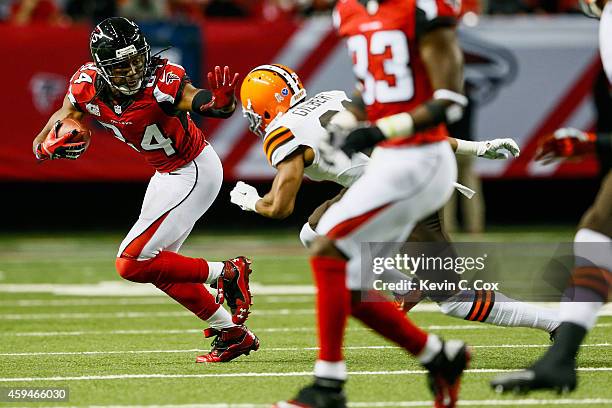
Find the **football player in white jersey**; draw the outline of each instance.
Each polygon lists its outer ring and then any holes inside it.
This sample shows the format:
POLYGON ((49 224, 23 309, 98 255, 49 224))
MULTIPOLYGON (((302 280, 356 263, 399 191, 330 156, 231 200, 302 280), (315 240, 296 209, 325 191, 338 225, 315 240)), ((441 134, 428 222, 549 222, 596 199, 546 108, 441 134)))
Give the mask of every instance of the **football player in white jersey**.
MULTIPOLYGON (((343 91, 332 91, 322 92, 307 100, 306 93, 297 75, 287 67, 276 65, 265 65, 253 69, 245 79, 241 89, 244 115, 249 119, 251 130, 262 138, 264 151, 269 162, 278 171, 270 191, 261 198, 255 188, 243 182, 239 182, 230 194, 231 201, 247 211, 254 211, 269 218, 285 218, 292 213, 299 188, 304 175, 315 181, 333 181, 347 188, 361 176, 370 158, 362 153, 356 153, 349 159, 341 150, 326 148, 329 139, 328 128, 357 126, 356 117, 346 109, 357 110, 343 91), (283 73, 295 80, 298 90, 294 93, 282 78, 283 73), (266 119, 266 111, 270 117, 266 119)), ((559 325, 556 311, 539 307, 510 299, 498 291, 481 299, 465 291, 461 291, 444 299, 437 299, 442 311, 449 316, 468 320, 470 313, 476 316, 473 320, 502 326, 538 328, 550 333, 559 325), (473 308, 474 303, 481 304, 481 309, 473 308), (499 302, 491 301, 494 296, 499 302)), ((508 157, 502 155, 502 150, 510 148, 511 153, 518 154, 518 148, 511 139, 496 139, 491 141, 475 142, 480 146, 472 151, 474 155, 490 158, 508 157)), ((321 215, 332 204, 326 201, 309 219, 300 232, 300 240, 307 248, 317 235, 314 229, 321 215)), ((425 232, 428 226, 420 222, 414 229, 422 235, 411 234, 409 240, 434 241, 425 232)), ((405 274, 392 269, 384 277, 389 280, 397 282, 407 279, 405 274)), ((456 151, 457 143, 451 138, 451 144, 456 151)), ((342 194, 330 201, 336 202, 342 194)))
MULTIPOLYGON (((550 389, 558 391, 572 391, 577 387, 576 358, 580 346, 586 335, 595 326, 598 311, 608 300, 612 285, 612 169, 608 169, 594 202, 581 219, 574 240, 575 263, 571 278, 560 307, 560 316, 561 324, 556 331, 555 342, 539 360, 525 370, 497 377, 490 383, 497 392, 517 391, 524 392, 540 389, 550 389)), ((603 166, 612 162, 612 134, 585 132, 577 129, 563 128, 543 139, 535 160, 551 161, 597 153, 603 166)), ((608 79, 612 84, 612 2, 605 0, 581 0, 581 6, 587 15, 601 19, 599 29, 599 43, 601 59, 608 79)))

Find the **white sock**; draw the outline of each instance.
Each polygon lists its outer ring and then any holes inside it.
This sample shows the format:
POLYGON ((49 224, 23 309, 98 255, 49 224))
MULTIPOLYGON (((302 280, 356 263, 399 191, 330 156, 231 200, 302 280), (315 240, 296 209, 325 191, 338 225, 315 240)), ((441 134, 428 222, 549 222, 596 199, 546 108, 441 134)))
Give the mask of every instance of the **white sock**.
POLYGON ((426 364, 433 360, 433 359, 440 351, 442 347, 442 342, 439 337, 433 334, 428 334, 427 341, 424 348, 416 357, 422 364, 426 364))
POLYGON ((315 377, 339 380, 344 381, 347 379, 347 372, 346 365, 344 361, 332 362, 320 360, 317 360, 315 364, 314 373, 315 377))
MULTIPOLYGON (((603 302, 599 301, 587 302, 589 301, 579 301, 575 302, 563 301, 560 306, 560 320, 563 322, 570 322, 581 326, 589 330, 593 328, 597 319, 597 314, 603 305, 603 302)), ((580 287, 576 287, 574 290, 574 295, 579 299, 586 299, 594 297, 594 293, 588 289, 580 287)))
POLYGON ((207 321, 212 328, 217 329, 225 329, 236 326, 232 321, 232 318, 228 311, 222 306, 220 306, 215 313, 208 318, 207 321))
MULTIPOLYGON (((558 311, 537 306, 512 299, 499 292, 494 292, 495 297, 493 305, 487 317, 484 322, 495 325, 507 327, 521 327, 538 328, 545 331, 550 332, 556 328, 560 323, 558 311)), ((474 291, 463 291, 458 294, 441 303, 440 306, 443 313, 458 318, 465 319, 471 311, 475 294, 474 291), (452 301, 457 297, 462 301, 452 301), (472 299, 472 301, 463 301, 463 299, 472 299)))
POLYGON ((222 262, 211 262, 207 261, 209 270, 209 274, 207 279, 205 283, 210 284, 214 282, 218 279, 222 272, 224 267, 224 263, 222 262))
POLYGON ((574 253, 576 257, 576 266, 596 266, 612 273, 612 238, 593 230, 583 228, 578 230, 574 238, 574 253))
MULTIPOLYGON (((603 270, 612 271, 612 238, 593 230, 583 228, 576 232, 574 240, 574 252, 576 259, 576 266, 592 266, 600 268, 603 270)), ((603 305, 601 295, 585 287, 577 286, 570 289, 571 299, 566 295, 565 301, 561 302, 560 311, 560 319, 564 322, 570 322, 581 326, 589 330, 593 328, 597 319, 597 314, 603 305)))

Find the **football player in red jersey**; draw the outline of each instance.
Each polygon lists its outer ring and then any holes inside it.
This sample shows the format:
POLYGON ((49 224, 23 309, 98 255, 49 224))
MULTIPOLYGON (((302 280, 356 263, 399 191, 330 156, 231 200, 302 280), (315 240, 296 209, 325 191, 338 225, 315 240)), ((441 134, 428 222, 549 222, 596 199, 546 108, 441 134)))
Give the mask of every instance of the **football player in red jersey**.
MULTIPOLYGON (((349 187, 344 196, 323 214, 316 228, 318 236, 312 244, 311 265, 316 282, 319 351, 313 384, 301 390, 294 399, 277 404, 282 407, 343 407, 347 403, 342 389, 348 375, 341 351, 345 326, 349 314, 400 346, 419 360, 429 372, 429 384, 435 396, 434 407, 455 407, 457 402, 460 377, 469 360, 469 351, 462 341, 442 342, 437 336, 425 333, 378 293, 361 294, 370 285, 366 271, 362 280, 362 244, 370 242, 404 242, 417 222, 443 206, 451 194, 456 177, 456 165, 445 125, 459 118, 467 101, 463 93, 463 62, 454 27, 458 4, 443 0, 338 0, 335 11, 335 23, 353 55, 354 71, 362 85, 362 94, 368 117, 377 126, 356 129, 346 139, 343 150, 350 155, 368 147, 377 146, 363 175, 349 187)), ((384 257, 390 253, 372 254, 384 257)))
POLYGON ((236 105, 234 93, 238 74, 232 76, 228 67, 208 74, 210 89, 198 89, 193 86, 183 67, 152 55, 148 44, 136 23, 124 18, 111 17, 98 24, 91 34, 90 45, 93 61, 82 66, 72 77, 62 107, 52 115, 32 144, 38 159, 78 158, 85 147, 73 142, 63 150, 55 147, 51 155, 46 147, 48 133, 53 127, 61 133, 61 120, 68 118, 80 120, 86 115, 91 115, 114 136, 141 153, 156 170, 149 183, 138 220, 120 245, 116 262, 116 270, 125 279, 136 282, 153 284, 211 326, 205 332, 206 337, 215 337, 211 353, 198 357, 197 362, 220 362, 229 360, 258 349, 260 340, 242 324, 247 318, 251 301, 249 287, 250 261, 242 256, 222 262, 210 262, 204 259, 187 257, 177 253, 197 220, 206 212, 216 198, 222 183, 222 166, 218 156, 190 117, 190 113, 221 118, 231 117, 236 105), (205 282, 218 289, 216 298, 203 286, 205 282), (233 317, 220 305, 225 299, 232 310, 233 317))
MULTIPOLYGON (((353 109, 336 114, 338 124, 356 124, 359 118, 377 122, 377 127, 359 129, 348 138, 345 150, 348 154, 379 142, 383 145, 417 143, 419 138, 436 138, 447 130, 442 124, 415 133, 409 140, 396 127, 406 126, 409 133, 413 133, 413 121, 428 121, 427 116, 445 109, 450 123, 459 120, 463 107, 468 99, 444 86, 446 66, 436 67, 436 57, 423 54, 421 44, 436 41, 448 41, 440 35, 425 35, 438 28, 453 27, 460 3, 449 0, 417 0, 415 10, 410 9, 405 1, 339 1, 334 14, 334 22, 341 36, 345 38, 354 65, 353 70, 359 82, 360 95, 353 99, 353 109), (438 77, 428 74, 434 69, 440 71, 438 77), (391 10, 393 3, 402 12, 395 13, 391 10), (434 103, 427 104, 433 94, 434 103)), ((457 318, 506 326, 537 327, 552 334, 559 324, 556 311, 517 301, 490 290, 453 292, 447 291, 406 291, 396 293, 399 307, 407 311, 426 296, 439 303, 443 312, 457 318)), ((447 138, 457 155, 471 155, 494 159, 508 158, 500 150, 505 147, 514 157, 518 154, 518 147, 509 139, 476 142, 447 138)), ((446 247, 450 256, 456 253, 444 229, 443 212, 439 210, 417 223, 409 238, 411 242, 438 242, 440 248, 446 247)), ((433 271, 426 278, 457 281, 458 274, 433 271)))

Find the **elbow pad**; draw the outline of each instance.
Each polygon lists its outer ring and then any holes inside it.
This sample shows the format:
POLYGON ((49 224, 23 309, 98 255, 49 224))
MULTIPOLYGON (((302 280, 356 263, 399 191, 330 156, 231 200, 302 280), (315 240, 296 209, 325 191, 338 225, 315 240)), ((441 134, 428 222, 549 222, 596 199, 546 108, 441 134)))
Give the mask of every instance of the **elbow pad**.
POLYGON ((463 113, 468 104, 468 100, 466 96, 456 92, 444 89, 439 89, 434 92, 432 102, 428 103, 428 110, 430 104, 434 104, 437 101, 445 101, 444 106, 440 105, 440 109, 436 109, 430 110, 436 119, 436 123, 442 123, 451 124, 457 122, 463 117, 463 113))

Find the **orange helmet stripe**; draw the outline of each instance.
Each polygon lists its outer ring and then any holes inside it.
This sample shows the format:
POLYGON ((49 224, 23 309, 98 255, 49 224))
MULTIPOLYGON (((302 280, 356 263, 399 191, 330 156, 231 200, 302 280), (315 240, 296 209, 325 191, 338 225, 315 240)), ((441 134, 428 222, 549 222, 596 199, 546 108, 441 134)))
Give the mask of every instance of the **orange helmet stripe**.
POLYGON ((303 88, 297 80, 293 77, 291 73, 283 67, 278 65, 261 65, 255 70, 260 70, 273 72, 278 74, 284 81, 291 90, 292 90, 293 94, 297 94, 303 88))

